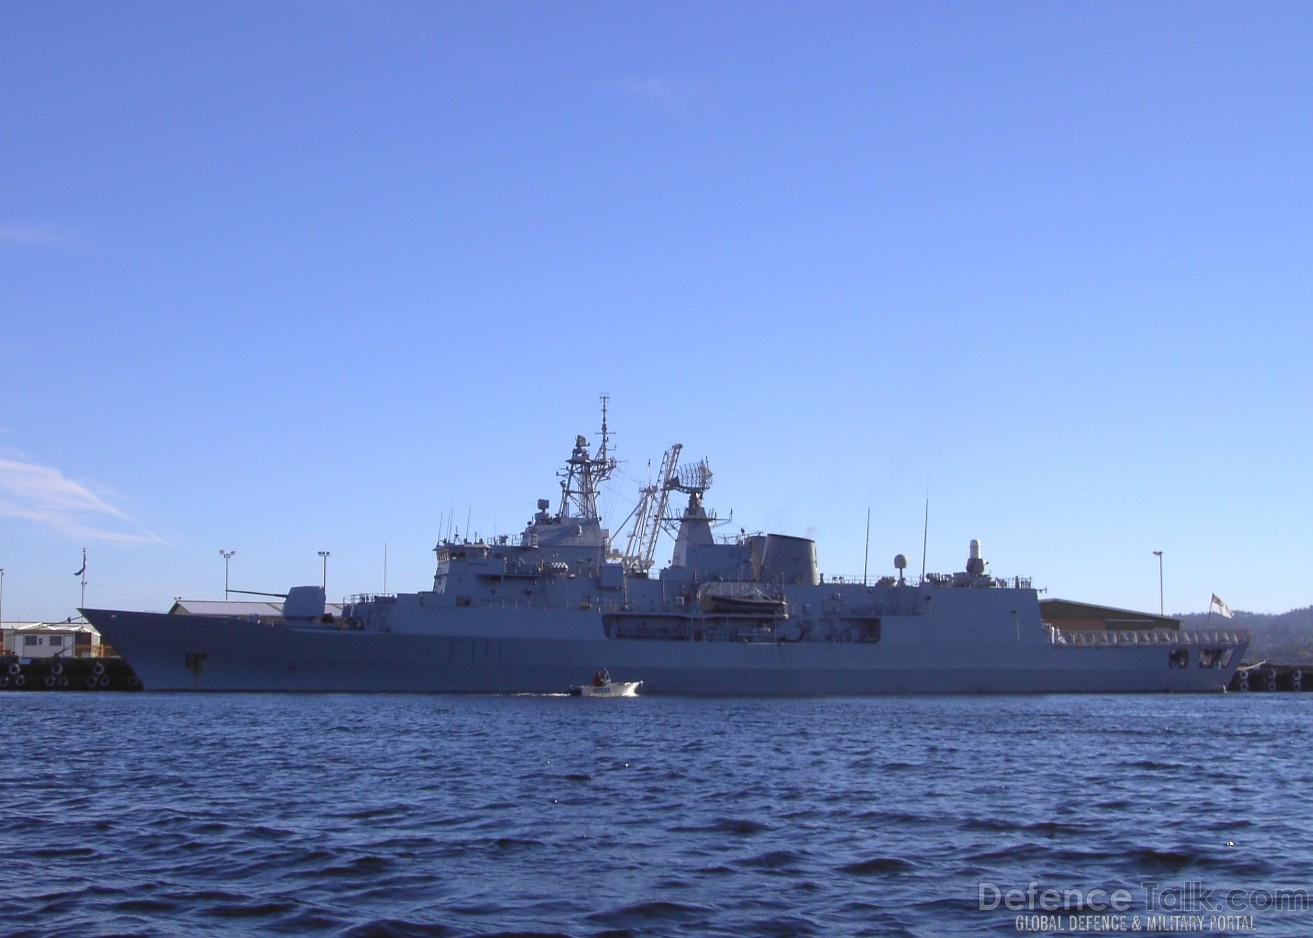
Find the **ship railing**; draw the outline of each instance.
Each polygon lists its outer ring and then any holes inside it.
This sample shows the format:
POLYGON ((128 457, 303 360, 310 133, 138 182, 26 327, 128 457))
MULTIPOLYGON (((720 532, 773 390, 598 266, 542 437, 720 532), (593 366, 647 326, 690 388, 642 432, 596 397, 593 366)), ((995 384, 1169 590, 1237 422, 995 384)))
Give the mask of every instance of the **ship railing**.
POLYGON ((1201 645, 1218 646, 1233 645, 1248 641, 1248 633, 1242 630, 1198 630, 1182 631, 1166 629, 1142 630, 1062 630, 1046 624, 1049 640, 1056 645, 1072 647, 1103 647, 1145 645, 1201 645))
POLYGON ((549 611, 570 610, 591 610, 605 613, 625 611, 625 603, 618 599, 600 599, 596 596, 564 601, 549 602, 539 599, 504 597, 479 597, 466 605, 473 605, 483 609, 549 611))
MULTIPOLYGON (((1029 577, 1015 576, 1011 577, 973 576, 964 573, 952 574, 927 573, 924 577, 907 577, 902 585, 910 587, 953 587, 957 586, 990 587, 1004 589, 1033 589, 1033 580, 1029 577)), ((870 587, 889 587, 901 584, 894 576, 883 576, 841 575, 822 578, 822 584, 849 585, 858 585, 870 587)))
MULTIPOLYGON (((869 574, 865 577, 860 575, 821 575, 821 585, 851 585, 869 587, 887 587, 899 585, 897 578, 890 576, 878 576, 869 574)), ((907 577, 902 585, 915 588, 918 584, 915 577, 907 577)))

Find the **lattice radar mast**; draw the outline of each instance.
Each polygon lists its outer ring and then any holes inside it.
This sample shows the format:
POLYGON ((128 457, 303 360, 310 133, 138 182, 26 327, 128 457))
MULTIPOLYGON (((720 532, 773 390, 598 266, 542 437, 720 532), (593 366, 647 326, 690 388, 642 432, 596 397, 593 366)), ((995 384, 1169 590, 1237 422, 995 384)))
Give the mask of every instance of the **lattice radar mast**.
POLYGON ((598 488, 611 476, 618 463, 608 454, 609 437, 607 423, 607 405, 609 398, 606 394, 601 396, 602 409, 601 442, 595 454, 589 454, 587 438, 577 435, 574 448, 561 477, 562 498, 559 514, 561 518, 572 517, 594 519, 600 518, 597 502, 598 488))

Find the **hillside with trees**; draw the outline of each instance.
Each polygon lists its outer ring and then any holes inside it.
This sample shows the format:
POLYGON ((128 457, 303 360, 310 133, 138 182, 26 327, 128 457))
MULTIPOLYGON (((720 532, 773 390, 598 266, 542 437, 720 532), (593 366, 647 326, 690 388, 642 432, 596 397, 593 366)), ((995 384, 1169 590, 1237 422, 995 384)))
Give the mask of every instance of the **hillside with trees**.
POLYGON ((1313 665, 1313 605, 1276 615, 1235 611, 1230 621, 1214 613, 1211 617, 1201 613, 1178 616, 1185 630, 1232 628, 1249 630, 1252 641, 1244 659, 1248 664, 1264 660, 1278 664, 1313 665))

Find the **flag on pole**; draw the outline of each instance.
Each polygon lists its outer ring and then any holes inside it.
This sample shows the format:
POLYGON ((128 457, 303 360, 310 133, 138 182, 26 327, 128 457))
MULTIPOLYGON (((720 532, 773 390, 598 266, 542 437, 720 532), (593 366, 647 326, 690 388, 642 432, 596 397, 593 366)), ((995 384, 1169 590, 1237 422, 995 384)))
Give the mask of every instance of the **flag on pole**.
POLYGON ((1215 594, 1212 594, 1209 610, 1210 614, 1215 612, 1224 617, 1228 618, 1232 618, 1232 612, 1225 602, 1215 594))
POLYGON ((87 565, 86 552, 84 549, 83 554, 82 563, 82 567, 75 574, 75 576, 81 576, 85 573, 87 565))

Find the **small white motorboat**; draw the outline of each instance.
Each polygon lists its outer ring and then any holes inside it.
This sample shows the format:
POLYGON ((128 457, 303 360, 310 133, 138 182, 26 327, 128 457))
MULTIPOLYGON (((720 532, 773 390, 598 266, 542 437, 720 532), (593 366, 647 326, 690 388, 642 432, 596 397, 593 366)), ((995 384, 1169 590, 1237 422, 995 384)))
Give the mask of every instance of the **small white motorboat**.
POLYGON ((630 697, 637 696, 643 684, 642 680, 627 682, 612 682, 608 670, 604 669, 596 673, 591 683, 569 687, 569 694, 574 696, 593 697, 630 697))

